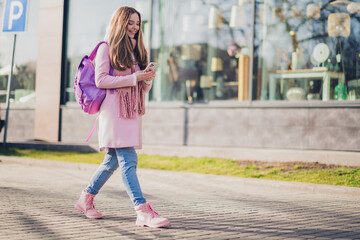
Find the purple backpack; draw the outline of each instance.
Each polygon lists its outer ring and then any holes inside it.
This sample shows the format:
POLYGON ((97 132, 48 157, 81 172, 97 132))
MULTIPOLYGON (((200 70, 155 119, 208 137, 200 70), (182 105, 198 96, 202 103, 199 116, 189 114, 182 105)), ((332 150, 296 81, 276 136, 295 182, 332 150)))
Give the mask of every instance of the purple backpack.
MULTIPOLYGON (((109 44, 105 41, 101 41, 103 42, 98 43, 94 49, 89 56, 85 55, 80 62, 75 77, 74 85, 74 89, 76 101, 80 104, 83 111, 90 114, 94 114, 98 113, 102 102, 104 100, 106 93, 106 89, 101 89, 96 86, 95 79, 95 70, 94 66, 92 62, 96 56, 98 48, 102 43, 109 44)), ((111 76, 114 68, 110 67, 110 74, 111 76)))

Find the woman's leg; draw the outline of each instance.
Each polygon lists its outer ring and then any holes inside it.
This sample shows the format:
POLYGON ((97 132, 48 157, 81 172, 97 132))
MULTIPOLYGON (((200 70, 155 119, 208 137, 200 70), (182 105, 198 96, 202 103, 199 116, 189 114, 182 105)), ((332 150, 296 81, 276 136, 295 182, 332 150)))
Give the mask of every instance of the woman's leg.
POLYGON ((87 192, 96 195, 102 187, 111 176, 113 173, 118 167, 119 166, 116 155, 116 151, 113 149, 109 148, 109 149, 105 156, 104 160, 98 168, 92 177, 88 186, 86 189, 87 192))
POLYGON ((81 194, 79 199, 75 205, 75 208, 84 213, 86 217, 91 218, 101 218, 102 214, 95 209, 94 200, 95 195, 98 193, 101 188, 110 177, 113 173, 118 167, 118 164, 115 151, 114 149, 109 149, 108 153, 106 154, 103 162, 98 168, 92 177, 88 186, 81 194))
POLYGON ((147 201, 143 196, 137 176, 136 172, 137 166, 137 155, 134 148, 133 147, 129 148, 120 148, 116 149, 116 153, 118 160, 120 168, 121 168, 123 181, 128 194, 132 201, 135 206, 135 210, 137 215, 136 226, 146 226, 158 228, 159 227, 163 227, 169 225, 170 223, 168 219, 160 216, 158 213, 156 213, 150 204, 145 202, 147 201))
POLYGON ((123 181, 127 192, 133 203, 136 206, 146 202, 145 198, 143 196, 137 176, 136 172, 137 164, 137 154, 133 146, 128 148, 117 148, 116 151, 117 158, 122 174, 123 181))

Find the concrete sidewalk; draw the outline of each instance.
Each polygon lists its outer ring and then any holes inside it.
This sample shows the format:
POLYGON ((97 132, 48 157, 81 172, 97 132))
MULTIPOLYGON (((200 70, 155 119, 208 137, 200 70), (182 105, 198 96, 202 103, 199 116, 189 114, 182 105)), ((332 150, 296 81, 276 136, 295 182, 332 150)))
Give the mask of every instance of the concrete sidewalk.
POLYGON ((360 239, 360 189, 311 184, 303 184, 219 176, 140 169, 138 173, 142 188, 148 201, 153 202, 155 207, 160 214, 169 218, 172 226, 162 229, 141 228, 135 226, 135 214, 130 201, 124 190, 119 170, 115 173, 96 198, 96 206, 104 215, 103 219, 93 220, 87 219, 73 207, 81 191, 88 182, 97 165, 5 157, 0 157, 0 239, 9 239, 360 239))

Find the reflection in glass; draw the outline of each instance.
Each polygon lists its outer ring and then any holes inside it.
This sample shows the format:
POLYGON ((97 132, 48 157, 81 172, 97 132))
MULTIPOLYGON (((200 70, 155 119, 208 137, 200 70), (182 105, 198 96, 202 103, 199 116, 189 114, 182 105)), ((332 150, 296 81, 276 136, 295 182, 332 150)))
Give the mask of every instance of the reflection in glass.
POLYGON ((114 11, 124 5, 136 8, 142 15, 145 40, 149 31, 147 29, 149 18, 149 0, 139 0, 135 1, 131 0, 104 0, 100 1, 96 0, 69 0, 69 4, 67 16, 68 17, 67 24, 66 61, 65 71, 66 73, 65 79, 66 85, 65 98, 64 96, 65 102, 75 102, 75 97, 73 87, 75 74, 79 63, 83 56, 89 54, 96 45, 96 44, 104 39, 107 27, 114 11))
MULTIPOLYGON (((35 105, 35 85, 38 38, 38 24, 39 0, 32 0, 29 7, 27 27, 26 31, 20 34, 17 34, 14 62, 13 75, 10 94, 10 102, 13 104, 24 106, 24 105, 32 107, 35 105)), ((5 102, 6 100, 8 79, 10 74, 12 50, 13 44, 13 34, 5 33, 0 32, 0 102, 5 102)), ((3 13, 4 1, 0 0, 0 12, 3 13)))
POLYGON ((350 2, 339 4, 337 2, 323 1, 267 0, 256 1, 256 13, 254 51, 254 87, 258 89, 255 99, 266 100, 288 100, 295 99, 299 101, 299 97, 286 97, 302 92, 299 88, 305 92, 305 96, 299 95, 304 100, 354 100, 360 98, 358 80, 360 76, 356 70, 358 66, 358 56, 360 51, 359 18, 355 5, 348 6, 350 2), (342 97, 338 96, 341 91, 342 97))
MULTIPOLYGON (((230 0, 223 1, 217 0, 208 1, 194 0, 183 0, 165 1, 153 0, 151 52, 152 61, 159 62, 159 66, 156 79, 155 79, 150 99, 154 101, 167 101, 206 102, 214 100, 238 100, 239 60, 241 47, 249 46, 251 27, 251 4, 242 4, 246 1, 230 0)), ((249 72, 249 67, 245 70, 249 72)))

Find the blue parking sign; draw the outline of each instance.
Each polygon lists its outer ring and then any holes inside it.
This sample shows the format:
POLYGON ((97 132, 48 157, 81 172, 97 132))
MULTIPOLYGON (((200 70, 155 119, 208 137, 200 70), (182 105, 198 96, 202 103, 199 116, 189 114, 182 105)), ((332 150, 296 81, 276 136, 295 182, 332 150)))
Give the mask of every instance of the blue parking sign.
POLYGON ((27 12, 28 4, 28 0, 5 0, 4 14, 2 31, 5 32, 23 32, 26 30, 27 12))

